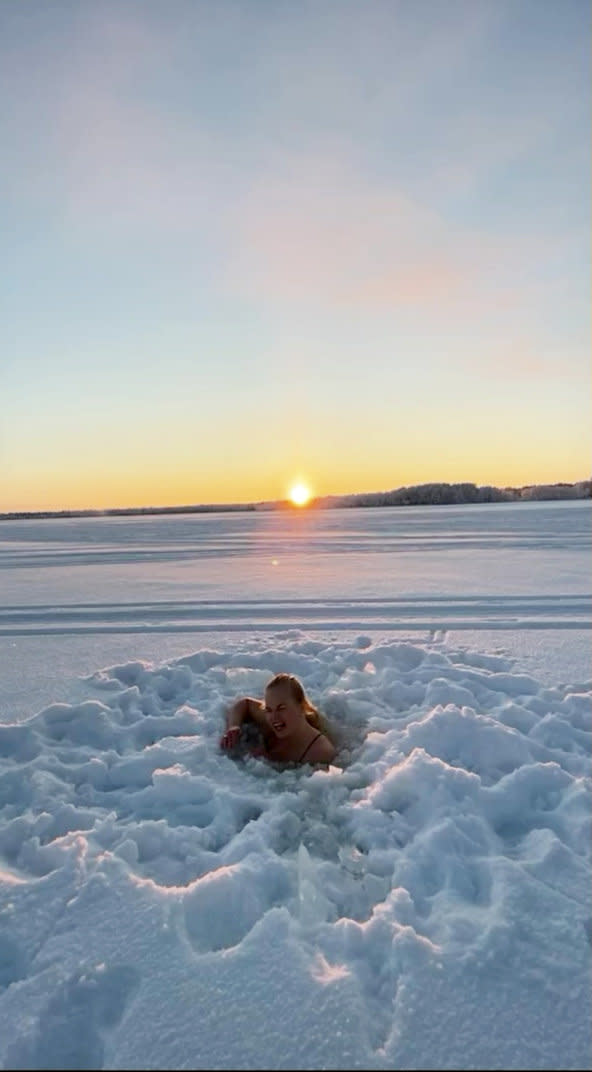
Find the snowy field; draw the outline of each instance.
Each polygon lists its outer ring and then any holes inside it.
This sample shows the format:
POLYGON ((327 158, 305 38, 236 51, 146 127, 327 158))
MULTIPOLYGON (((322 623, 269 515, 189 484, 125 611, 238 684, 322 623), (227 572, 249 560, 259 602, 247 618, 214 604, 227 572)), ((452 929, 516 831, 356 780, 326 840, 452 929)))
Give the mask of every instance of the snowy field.
POLYGON ((0 616, 0 1061, 3 1068, 220 1069, 587 1069, 592 1063, 590 962, 592 930, 590 835, 591 662, 590 657, 590 502, 452 507, 0 522, 0 572, 4 596, 0 616), (330 769, 275 769, 260 759, 230 759, 217 748, 225 708, 238 694, 260 695, 267 679, 280 670, 294 672, 333 724, 341 750, 330 769))

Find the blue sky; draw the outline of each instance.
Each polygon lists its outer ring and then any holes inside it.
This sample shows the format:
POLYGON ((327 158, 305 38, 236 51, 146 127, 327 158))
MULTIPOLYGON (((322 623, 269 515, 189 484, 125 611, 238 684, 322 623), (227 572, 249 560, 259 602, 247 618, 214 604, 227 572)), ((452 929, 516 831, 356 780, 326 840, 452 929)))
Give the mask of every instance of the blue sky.
POLYGON ((590 474, 590 6, 582 0, 298 2, 199 0, 23 3, 7 0, 0 6, 2 119, 2 315, 7 354, 1 371, 2 400, 0 510, 249 500, 282 497, 294 479, 306 480, 316 494, 375 490, 434 479, 503 484, 585 479, 590 474))

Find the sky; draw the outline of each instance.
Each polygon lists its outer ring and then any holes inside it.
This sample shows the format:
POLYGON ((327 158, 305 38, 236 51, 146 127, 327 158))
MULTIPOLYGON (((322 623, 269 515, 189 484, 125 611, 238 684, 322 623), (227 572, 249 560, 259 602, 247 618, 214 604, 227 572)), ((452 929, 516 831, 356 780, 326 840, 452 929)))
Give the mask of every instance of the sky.
POLYGON ((0 216, 4 354, 0 368, 0 511, 254 501, 284 497, 297 480, 317 495, 354 493, 433 481, 470 481, 501 486, 589 479, 591 454, 590 331, 590 6, 582 0, 398 0, 287 2, 240 0, 105 0, 100 4, 6 0, 0 5, 0 89, 3 102, 0 216))

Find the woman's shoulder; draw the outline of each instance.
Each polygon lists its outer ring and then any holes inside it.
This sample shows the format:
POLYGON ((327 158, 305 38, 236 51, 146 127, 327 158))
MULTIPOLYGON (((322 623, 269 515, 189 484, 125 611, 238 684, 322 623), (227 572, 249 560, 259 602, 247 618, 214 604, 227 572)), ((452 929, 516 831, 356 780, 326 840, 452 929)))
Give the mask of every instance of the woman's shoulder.
POLYGON ((317 738, 313 740, 306 754, 306 762, 311 763, 330 763, 334 758, 336 754, 336 748, 325 734, 321 732, 317 738))

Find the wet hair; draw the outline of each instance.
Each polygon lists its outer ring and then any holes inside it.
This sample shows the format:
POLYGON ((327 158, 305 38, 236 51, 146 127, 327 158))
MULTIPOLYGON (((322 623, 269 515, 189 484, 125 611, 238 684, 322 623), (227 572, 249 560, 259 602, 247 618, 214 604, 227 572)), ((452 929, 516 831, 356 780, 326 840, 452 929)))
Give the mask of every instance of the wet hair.
POLYGON ((333 738, 326 720, 308 698, 300 681, 296 676, 288 673, 283 672, 275 675, 266 685, 266 689, 284 685, 288 686, 292 698, 303 707, 306 719, 312 726, 322 732, 333 743, 333 738))

